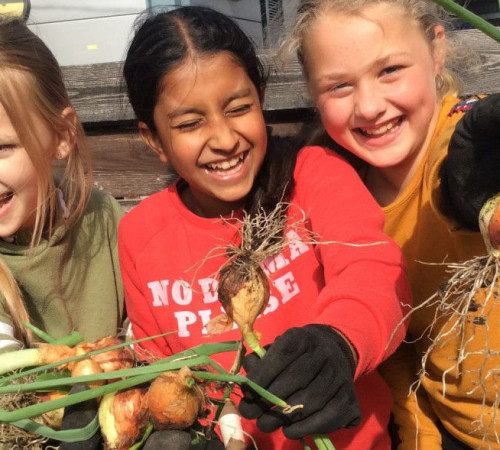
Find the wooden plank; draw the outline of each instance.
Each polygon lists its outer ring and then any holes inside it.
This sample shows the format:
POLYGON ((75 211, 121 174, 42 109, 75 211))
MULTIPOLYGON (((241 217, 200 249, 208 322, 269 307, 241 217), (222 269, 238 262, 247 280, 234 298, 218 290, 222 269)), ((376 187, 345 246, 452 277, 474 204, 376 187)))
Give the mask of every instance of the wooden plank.
MULTIPOLYGON (((69 66, 62 68, 70 97, 82 121, 89 124, 112 122, 129 121, 134 119, 134 115, 126 97, 126 91, 123 84, 121 75, 122 63, 106 63, 84 66, 69 66)), ((269 112, 287 111, 312 107, 302 75, 301 68, 297 61, 292 61, 285 70, 279 70, 276 66, 275 58, 271 51, 261 51, 260 56, 270 75, 268 81, 264 105, 264 109, 269 112)), ((475 52, 480 55, 482 65, 480 71, 463 75, 465 93, 488 93, 500 91, 500 44, 478 30, 462 30, 458 32, 462 39, 475 52)))
POLYGON ((118 199, 137 199, 163 189, 171 179, 167 173, 166 166, 160 162, 159 158, 143 143, 134 131, 100 134, 88 133, 88 142, 93 158, 93 183, 95 188, 109 192, 118 199))
POLYGON ((472 52, 479 56, 480 61, 480 65, 475 67, 473 70, 460 73, 464 86, 463 93, 467 95, 481 93, 489 93, 500 92, 500 44, 483 33, 476 30, 462 30, 454 33, 457 33, 464 47, 469 47, 472 52))

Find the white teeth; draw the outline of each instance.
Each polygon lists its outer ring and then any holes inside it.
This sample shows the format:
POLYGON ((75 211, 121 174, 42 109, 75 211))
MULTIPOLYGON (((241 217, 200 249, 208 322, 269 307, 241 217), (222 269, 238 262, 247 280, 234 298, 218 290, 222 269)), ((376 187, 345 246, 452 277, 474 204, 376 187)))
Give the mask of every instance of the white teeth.
POLYGON ((211 170, 226 170, 224 171, 231 169, 235 167, 241 162, 242 162, 244 158, 244 153, 239 156, 219 163, 208 164, 205 166, 211 170))
POLYGON ((388 131, 391 130, 396 127, 399 122, 399 119, 388 124, 382 126, 376 129, 360 129, 362 133, 368 136, 379 136, 384 134, 388 131))

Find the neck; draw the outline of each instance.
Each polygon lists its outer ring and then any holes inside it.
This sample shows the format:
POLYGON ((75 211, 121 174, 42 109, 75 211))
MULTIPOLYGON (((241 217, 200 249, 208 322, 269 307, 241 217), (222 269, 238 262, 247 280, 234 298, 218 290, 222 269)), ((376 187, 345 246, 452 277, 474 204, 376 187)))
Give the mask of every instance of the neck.
POLYGON ((180 197, 185 206, 193 213, 201 217, 210 218, 215 218, 223 216, 229 216, 243 206, 242 201, 234 202, 223 202, 213 198, 209 198, 205 197, 201 200, 194 195, 187 184, 179 193, 180 197))

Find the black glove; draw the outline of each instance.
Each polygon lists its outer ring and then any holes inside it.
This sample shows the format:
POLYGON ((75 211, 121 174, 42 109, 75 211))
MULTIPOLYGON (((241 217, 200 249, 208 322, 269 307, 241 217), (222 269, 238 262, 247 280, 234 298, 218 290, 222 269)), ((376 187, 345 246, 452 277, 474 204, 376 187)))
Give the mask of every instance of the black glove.
MULTIPOLYGON (((90 423, 96 415, 98 410, 97 399, 91 399, 87 401, 68 406, 64 410, 64 414, 61 429, 65 430, 82 428, 90 423)), ((97 450, 102 448, 101 435, 98 431, 92 437, 84 441, 79 441, 70 443, 66 442, 61 442, 59 449, 62 450, 97 450)), ((90 388, 85 384, 75 384, 71 389, 69 393, 70 394, 81 392, 90 388)))
POLYGON ((479 231, 478 218, 480 210, 486 200, 500 191, 500 94, 494 94, 477 101, 471 109, 467 111, 458 123, 449 143, 448 155, 441 169, 441 190, 445 212, 461 225, 471 230, 479 231))
POLYGON ((153 432, 144 445, 143 450, 171 449, 172 450, 189 450, 191 443, 191 436, 189 432, 180 430, 163 430, 159 431, 153 432))
POLYGON ((329 326, 313 324, 298 328, 292 328, 276 339, 262 359, 253 354, 244 357, 243 364, 248 378, 293 406, 301 404, 305 406, 288 415, 282 413, 260 397, 247 386, 243 387, 244 396, 239 405, 240 414, 249 419, 257 419, 257 427, 265 432, 272 432, 282 426, 285 436, 290 439, 298 439, 311 434, 326 434, 341 428, 358 425, 361 416, 359 404, 354 390, 353 379, 356 367, 352 351, 343 337, 329 326))
POLYGON ((191 444, 192 437, 189 431, 181 430, 163 430, 153 432, 144 445, 143 450, 156 450, 160 449, 171 450, 224 450, 224 444, 218 438, 214 433, 210 441, 204 441, 198 444, 191 444))

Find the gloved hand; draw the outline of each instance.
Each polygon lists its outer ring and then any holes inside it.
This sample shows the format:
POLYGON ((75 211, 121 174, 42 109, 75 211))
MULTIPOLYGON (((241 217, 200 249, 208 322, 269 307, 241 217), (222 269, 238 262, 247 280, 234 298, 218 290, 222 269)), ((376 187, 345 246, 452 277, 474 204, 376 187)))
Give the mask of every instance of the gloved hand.
MULTIPOLYGON (((72 405, 68 406, 64 409, 64 414, 61 429, 65 430, 81 428, 89 424, 96 415, 98 410, 98 406, 96 398, 72 405)), ((62 450, 97 450, 102 448, 102 442, 101 435, 98 430, 91 438, 84 441, 79 441, 70 443, 66 442, 61 442, 59 449, 62 450)), ((69 393, 70 394, 81 392, 90 388, 85 384, 75 384, 71 389, 69 393)))
POLYGON ((449 143, 448 155, 441 169, 441 192, 446 213, 463 226, 471 230, 479 231, 478 218, 479 212, 486 200, 500 191, 500 94, 493 94, 485 98, 478 100, 471 109, 467 111, 458 123, 449 143))
POLYGON ((189 432, 180 430, 163 430, 154 432, 149 436, 142 450, 170 449, 175 450, 189 450, 191 443, 191 436, 189 432))
POLYGON ((164 430, 153 432, 144 445, 143 450, 156 450, 160 449, 177 450, 224 450, 224 445, 217 437, 215 434, 211 440, 197 444, 191 444, 192 437, 189 431, 181 430, 164 430))
POLYGON ((283 414, 257 395, 251 388, 243 387, 244 397, 239 404, 239 410, 243 417, 257 420, 257 427, 265 432, 272 432, 282 426, 285 436, 290 439, 298 439, 311 434, 326 434, 341 428, 354 426, 359 423, 361 416, 359 404, 354 390, 353 379, 356 367, 352 350, 342 336, 329 326, 315 324, 297 328, 292 328, 276 339, 262 359, 253 353, 245 357, 243 363, 248 378, 293 406, 303 404, 304 408, 295 410, 292 414, 283 414))

